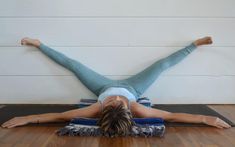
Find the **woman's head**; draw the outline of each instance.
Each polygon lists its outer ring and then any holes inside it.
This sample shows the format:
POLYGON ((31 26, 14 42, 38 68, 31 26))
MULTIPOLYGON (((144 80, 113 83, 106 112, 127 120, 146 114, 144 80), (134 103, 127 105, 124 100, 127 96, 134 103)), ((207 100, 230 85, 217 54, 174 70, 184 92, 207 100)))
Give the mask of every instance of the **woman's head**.
POLYGON ((113 99, 108 102, 105 103, 101 116, 98 122, 99 127, 100 125, 101 130, 108 134, 112 136, 120 136, 127 135, 130 131, 132 128, 132 127, 134 124, 130 110, 126 106, 124 101, 118 100, 113 99))
POLYGON ((117 96, 119 95, 115 96, 110 96, 105 99, 103 103, 103 106, 104 108, 108 106, 112 106, 116 107, 117 105, 121 104, 126 108, 128 109, 128 104, 127 106, 128 101, 126 97, 122 96, 117 96))

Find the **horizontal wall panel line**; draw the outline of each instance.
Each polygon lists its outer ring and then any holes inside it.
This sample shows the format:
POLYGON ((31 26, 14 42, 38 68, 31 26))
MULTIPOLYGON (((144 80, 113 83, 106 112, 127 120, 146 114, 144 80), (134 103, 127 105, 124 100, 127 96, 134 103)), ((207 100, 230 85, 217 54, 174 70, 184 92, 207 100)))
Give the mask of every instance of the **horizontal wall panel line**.
POLYGON ((97 21, 99 21, 103 19, 104 21, 109 20, 119 20, 117 19, 124 20, 133 20, 131 19, 138 20, 144 19, 151 20, 157 20, 155 19, 164 20, 175 20, 179 19, 190 20, 194 19, 199 20, 215 20, 219 19, 223 20, 227 19, 225 20, 231 19, 231 20, 235 19, 235 17, 200 17, 189 16, 187 17, 170 17, 164 16, 160 17, 156 16, 157 17, 149 16, 144 17, 142 16, 128 17, 122 16, 124 17, 109 16, 105 17, 101 16, 94 17, 96 16, 91 17, 87 16, 82 17, 78 16, 77 17, 73 16, 69 17, 69 16, 34 16, 27 16, 23 17, 19 16, 15 17, 16 16, 0 16, 0 19, 29 19, 27 20, 34 19, 77 19, 88 20, 97 19, 97 21))
POLYGON ((221 19, 226 18, 224 19, 231 18, 235 18, 235 17, 231 16, 68 16, 70 15, 66 16, 38 16, 34 15, 36 16, 0 16, 0 18, 219 18, 221 19))
MULTIPOLYGON (((163 75, 159 75, 163 77, 163 76, 166 77, 235 77, 235 75, 180 75, 174 74, 176 75, 170 75, 168 74, 166 75, 162 74, 163 75)), ((59 76, 57 77, 62 76, 75 76, 73 75, 68 75, 70 74, 66 75, 15 75, 11 74, 13 75, 0 75, 0 76, 5 77, 3 76, 7 77, 11 76, 14 77, 21 76, 19 77, 23 76, 27 77, 28 76, 33 76, 37 77, 46 76, 59 76)), ((105 76, 110 76, 108 77, 117 76, 121 76, 125 77, 128 76, 126 77, 130 76, 134 76, 132 75, 102 75, 105 76)))
MULTIPOLYGON (((72 46, 66 45, 55 45, 45 44, 47 45, 51 47, 51 48, 62 47, 184 47, 189 44, 185 44, 185 46, 179 45, 178 46, 176 45, 173 46, 169 45, 153 45, 155 46, 148 45, 150 46, 146 45, 127 45, 129 46, 123 45, 99 45, 101 46, 97 45, 80 45, 82 46, 76 45, 70 45, 72 46)), ((235 47, 234 45, 216 45, 210 44, 212 45, 203 45, 203 48, 218 47, 235 47)), ((1 47, 24 47, 26 46, 18 45, 0 45, 0 49, 1 51, 1 47)), ((20 41, 23 38, 19 38, 20 41)), ((41 38, 36 38, 39 39, 41 38)))

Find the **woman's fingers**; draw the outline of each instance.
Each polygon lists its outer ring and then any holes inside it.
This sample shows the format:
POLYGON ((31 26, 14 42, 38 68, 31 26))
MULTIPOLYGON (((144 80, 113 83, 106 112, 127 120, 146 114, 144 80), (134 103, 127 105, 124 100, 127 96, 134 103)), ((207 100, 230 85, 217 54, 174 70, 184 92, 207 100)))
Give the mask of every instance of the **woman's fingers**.
POLYGON ((231 126, 227 123, 218 117, 210 116, 206 116, 208 117, 204 117, 206 118, 205 123, 212 126, 222 129, 223 128, 230 128, 231 126))
POLYGON ((8 124, 4 127, 7 128, 12 128, 16 126, 19 126, 24 124, 26 123, 18 122, 13 122, 8 124))
POLYGON ((2 127, 4 127, 12 123, 12 121, 8 121, 4 123, 3 122, 2 127))
POLYGON ((223 127, 219 125, 214 126, 221 129, 223 129, 223 127))
POLYGON ((27 120, 23 117, 16 117, 8 121, 1 125, 3 126, 1 127, 12 128, 16 126, 27 124, 27 120))
POLYGON ((15 122, 17 118, 16 117, 12 119, 11 119, 8 121, 2 124, 2 126, 5 126, 11 124, 15 122))
POLYGON ((12 125, 14 124, 12 123, 8 123, 10 124, 7 124, 1 127, 7 128, 12 125))
POLYGON ((5 124, 10 122, 14 120, 16 118, 13 118, 9 120, 4 123, 5 124))
POLYGON ((13 122, 9 122, 1 126, 4 127, 8 127, 16 123, 13 122))
POLYGON ((220 125, 225 128, 229 128, 231 127, 226 124, 222 123, 220 125))
POLYGON ((229 125, 229 124, 224 121, 220 119, 217 121, 223 126, 227 128, 232 126, 229 125))
POLYGON ((12 124, 7 127, 7 128, 11 128, 21 125, 19 124, 12 124))
POLYGON ((225 128, 229 128, 223 124, 219 124, 220 127, 225 128))
POLYGON ((224 121, 223 122, 226 126, 230 128, 232 126, 230 125, 224 121))
POLYGON ((224 128, 230 128, 231 126, 227 123, 224 121, 220 119, 218 119, 216 125, 224 128))
POLYGON ((4 127, 7 128, 12 128, 13 125, 16 125, 14 124, 10 124, 4 127))

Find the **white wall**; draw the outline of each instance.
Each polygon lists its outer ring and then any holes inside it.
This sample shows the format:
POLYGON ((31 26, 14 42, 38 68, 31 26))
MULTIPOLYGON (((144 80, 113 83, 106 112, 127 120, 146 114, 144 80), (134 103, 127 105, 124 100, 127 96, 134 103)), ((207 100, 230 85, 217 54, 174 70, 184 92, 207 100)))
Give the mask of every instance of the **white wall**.
POLYGON ((169 0, 115 0, 117 1, 103 0, 96 1, 88 0, 42 0, 38 1, 24 0, 0 0, 0 103, 39 103, 70 104, 77 103, 80 98, 96 98, 71 72, 56 63, 47 57, 36 48, 21 46, 20 39, 26 36, 39 39, 46 44, 74 59, 76 59, 100 73, 110 78, 115 79, 126 78, 142 70, 154 62, 174 52, 187 45, 195 39, 208 35, 213 37, 214 45, 200 47, 178 64, 162 73, 161 75, 143 95, 151 98, 153 103, 185 104, 190 103, 235 103, 235 70, 234 66, 235 58, 235 0, 179 0, 175 1, 169 0))

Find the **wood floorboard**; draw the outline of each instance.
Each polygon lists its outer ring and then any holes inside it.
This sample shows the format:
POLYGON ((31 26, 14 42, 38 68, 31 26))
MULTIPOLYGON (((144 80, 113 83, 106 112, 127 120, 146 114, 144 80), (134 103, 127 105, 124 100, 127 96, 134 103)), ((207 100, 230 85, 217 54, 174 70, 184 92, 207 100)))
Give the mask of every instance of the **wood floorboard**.
MULTIPOLYGON (((23 126, 10 129, 0 128, 0 147, 76 147, 82 146, 93 147, 144 147, 146 146, 151 147, 159 146, 162 147, 188 147, 192 146, 199 147, 235 147, 235 127, 228 129, 219 129, 211 127, 167 127, 164 137, 161 138, 157 137, 141 138, 143 137, 120 137, 116 138, 96 137, 79 137, 75 136, 71 137, 67 136, 56 136, 55 131, 61 127, 52 126, 48 127, 44 126, 23 126)), ((209 105, 209 107, 215 110, 223 115, 232 121, 235 122, 235 105, 209 105)))

